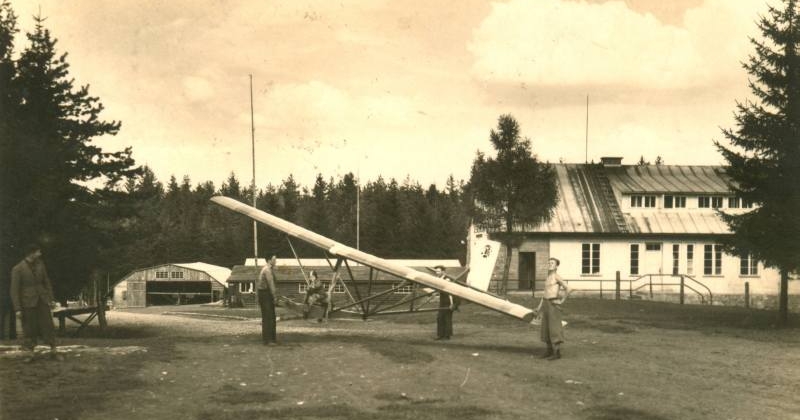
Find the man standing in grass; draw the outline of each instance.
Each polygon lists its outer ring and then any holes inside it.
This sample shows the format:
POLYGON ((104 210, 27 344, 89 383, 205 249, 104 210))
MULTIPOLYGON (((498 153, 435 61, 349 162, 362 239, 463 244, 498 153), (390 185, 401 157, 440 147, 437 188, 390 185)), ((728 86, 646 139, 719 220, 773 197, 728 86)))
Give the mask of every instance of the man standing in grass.
POLYGON ((548 276, 545 282, 544 291, 544 295, 535 311, 541 314, 541 340, 547 344, 547 352, 541 357, 550 360, 561 359, 560 346, 564 341, 562 322, 561 306, 572 291, 557 273, 557 269, 560 264, 559 260, 555 258, 550 258, 548 262, 548 276))
MULTIPOLYGON (((452 324, 452 318, 454 307, 454 301, 452 296, 446 292, 440 291, 439 309, 437 315, 437 336, 436 340, 449 340, 451 337, 453 329, 452 324)), ((447 280, 446 273, 444 266, 439 265, 434 268, 437 277, 447 280)))
POLYGON ((58 360, 62 360, 63 356, 57 354, 55 334, 52 317, 51 306, 55 300, 51 283, 42 258, 41 248, 35 244, 30 244, 24 249, 25 258, 13 267, 11 274, 11 298, 18 317, 21 316, 24 336, 23 347, 30 351, 31 355, 24 360, 28 363, 34 359, 34 350, 39 337, 51 347, 51 357, 58 360))
POLYGON ((277 345, 276 332, 276 315, 275 308, 277 301, 277 292, 275 283, 274 268, 276 261, 276 256, 273 255, 268 261, 267 265, 262 269, 256 282, 257 296, 262 318, 262 340, 264 345, 277 345))

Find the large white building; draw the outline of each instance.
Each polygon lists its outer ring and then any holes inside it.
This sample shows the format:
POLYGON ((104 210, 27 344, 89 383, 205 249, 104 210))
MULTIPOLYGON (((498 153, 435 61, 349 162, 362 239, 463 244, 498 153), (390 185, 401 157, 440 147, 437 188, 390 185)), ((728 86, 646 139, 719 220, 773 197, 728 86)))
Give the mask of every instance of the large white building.
MULTIPOLYGON (((623 295, 650 296, 674 299, 683 282, 686 299, 718 303, 743 298, 746 283, 753 297, 778 295, 780 278, 778 271, 748 257, 740 258, 722 252, 719 241, 731 232, 716 211, 739 213, 749 211, 754 206, 733 196, 728 187, 729 179, 720 166, 622 165, 621 158, 603 158, 600 164, 556 164, 559 200, 551 221, 537 226, 517 226, 517 245, 512 251, 509 289, 540 290, 547 275, 547 260, 552 256, 562 261, 558 272, 575 288, 586 292, 614 294, 618 272, 623 295)), ((501 278, 505 255, 502 251, 493 279, 501 278)), ((798 293, 795 285, 790 282, 790 294, 798 293)), ((498 240, 502 234, 496 232, 491 235, 498 240)))

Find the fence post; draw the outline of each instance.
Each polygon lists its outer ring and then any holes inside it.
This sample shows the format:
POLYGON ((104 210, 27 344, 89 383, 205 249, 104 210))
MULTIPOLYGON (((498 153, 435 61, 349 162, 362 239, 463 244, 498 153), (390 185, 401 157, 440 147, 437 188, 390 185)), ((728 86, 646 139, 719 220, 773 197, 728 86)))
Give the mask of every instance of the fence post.
POLYGON ((680 279, 680 304, 683 305, 684 303, 684 277, 685 276, 681 275, 680 279))
POLYGON ((649 296, 652 301, 653 298, 652 281, 652 275, 648 275, 649 281, 649 296))
POLYGON ((616 280, 615 299, 620 301, 621 297, 620 295, 621 291, 621 280, 620 271, 616 271, 616 280))
POLYGON ((602 301, 603 297, 603 280, 601 279, 599 279, 600 287, 600 298, 602 301))
POLYGON ((745 292, 744 296, 745 302, 745 307, 749 309, 750 307, 750 296, 749 283, 747 280, 745 283, 745 292))

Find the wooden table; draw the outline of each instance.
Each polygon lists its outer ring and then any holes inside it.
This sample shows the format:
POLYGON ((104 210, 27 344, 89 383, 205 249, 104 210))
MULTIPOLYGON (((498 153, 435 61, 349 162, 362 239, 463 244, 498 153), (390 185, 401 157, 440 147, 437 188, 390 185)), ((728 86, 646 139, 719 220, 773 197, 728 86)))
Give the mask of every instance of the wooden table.
POLYGON ((59 331, 64 332, 66 328, 66 318, 71 320, 79 325, 76 335, 85 327, 90 324, 93 319, 97 317, 102 330, 106 325, 105 318, 105 311, 108 310, 108 305, 101 306, 72 307, 62 308, 53 311, 53 317, 59 319, 59 331), (84 314, 89 314, 89 316, 82 320, 75 317, 77 315, 81 315, 84 314))

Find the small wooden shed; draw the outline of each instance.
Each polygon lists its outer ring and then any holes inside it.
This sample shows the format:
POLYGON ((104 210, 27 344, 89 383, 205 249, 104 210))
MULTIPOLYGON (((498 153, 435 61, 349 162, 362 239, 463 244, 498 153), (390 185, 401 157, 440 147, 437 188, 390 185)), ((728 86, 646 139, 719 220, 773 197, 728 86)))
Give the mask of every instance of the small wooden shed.
POLYGON ((113 301, 115 307, 143 307, 153 305, 208 303, 222 299, 226 286, 226 282, 232 271, 228 268, 200 262, 181 264, 166 264, 135 270, 124 277, 114 286, 113 301))

